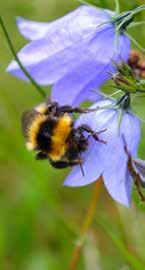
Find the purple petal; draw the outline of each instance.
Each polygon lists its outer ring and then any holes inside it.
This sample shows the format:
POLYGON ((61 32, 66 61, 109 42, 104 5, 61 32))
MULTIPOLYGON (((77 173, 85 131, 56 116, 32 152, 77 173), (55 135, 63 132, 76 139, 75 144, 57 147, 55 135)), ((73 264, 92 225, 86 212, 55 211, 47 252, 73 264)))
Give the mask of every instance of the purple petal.
MULTIPOLYGON (((81 48, 77 45, 72 48, 69 47, 65 49, 63 47, 63 40, 61 46, 58 42, 57 46, 53 43, 47 39, 38 40, 27 45, 17 54, 23 64, 27 70, 31 75, 39 84, 44 85, 48 85, 53 83, 58 80, 62 77, 72 68, 76 67, 85 58, 89 58, 86 48, 81 48), (80 60, 78 61, 75 59, 80 55, 80 60)), ((15 61, 12 61, 10 65, 8 66, 7 71, 16 76, 22 79, 27 79, 15 61)))
POLYGON ((92 140, 88 149, 85 153, 85 156, 82 155, 82 156, 85 160, 83 164, 84 175, 83 177, 81 169, 79 166, 75 166, 69 175, 66 179, 63 185, 76 187, 79 186, 83 186, 91 183, 97 180, 102 173, 102 168, 100 160, 100 156, 102 156, 102 152, 105 146, 103 144, 101 148, 100 145, 100 143, 93 140, 92 140), (97 166, 95 165, 96 163, 97 165, 97 166))
POLYGON ((36 22, 22 18, 23 17, 17 17, 16 20, 19 31, 26 39, 35 40, 39 39, 44 37, 48 31, 49 27, 49 24, 47 23, 40 22, 36 22))
POLYGON ((128 207, 130 204, 131 190, 132 182, 131 177, 129 177, 127 162, 127 156, 124 149, 124 144, 122 139, 122 135, 124 136, 129 150, 132 154, 136 154, 139 141, 140 137, 140 127, 139 120, 133 115, 129 113, 125 113, 122 120, 119 134, 117 129, 116 131, 117 124, 116 120, 113 124, 114 126, 110 140, 108 140, 108 147, 107 156, 105 156, 104 164, 105 164, 103 173, 104 183, 110 195, 118 202, 128 207))
POLYGON ((129 207, 130 206, 131 200, 132 188, 133 184, 133 180, 128 170, 127 169, 125 181, 126 191, 128 199, 128 205, 125 206, 129 207))
POLYGON ((94 53, 94 59, 91 58, 84 61, 81 58, 81 65, 77 67, 68 73, 55 84, 52 90, 52 99, 57 100, 61 105, 65 104, 78 105, 83 101, 87 99, 97 101, 101 98, 99 93, 95 95, 92 90, 97 89, 106 81, 110 79, 111 75, 109 75, 115 71, 115 66, 112 61, 117 61, 122 60, 127 61, 129 55, 130 49, 130 42, 128 38, 124 35, 120 35, 118 43, 118 54, 115 53, 115 47, 113 51, 114 43, 114 31, 111 30, 113 29, 109 29, 104 32, 104 31, 97 35, 97 37, 92 41, 90 41, 88 48, 88 52, 90 51, 94 53), (106 39, 109 45, 110 46, 106 47, 106 39))
MULTIPOLYGON (((109 23, 103 27, 96 27, 102 22, 102 18, 108 19, 108 15, 107 11, 101 11, 97 9, 83 6, 78 10, 76 10, 77 13, 73 21, 69 21, 66 28, 65 28, 64 24, 62 28, 61 28, 58 22, 57 32, 51 27, 52 34, 48 33, 41 39, 32 42, 24 47, 18 54, 18 56, 22 62, 25 67, 31 75, 38 83, 42 85, 46 85, 51 84, 58 80, 73 69, 77 69, 77 66, 81 65, 82 62, 88 64, 93 63, 98 49, 98 46, 95 51, 95 56, 93 47, 95 45, 93 41, 92 51, 88 49, 88 44, 90 40, 95 35, 99 32, 103 32, 103 29, 108 29, 108 27, 112 28, 113 26, 109 23)), ((26 78, 15 61, 13 61, 8 67, 7 71, 23 79, 27 79, 26 78)), ((99 48, 101 48, 100 44, 99 48)))
MULTIPOLYGON (((82 156, 84 160, 83 166, 84 172, 84 177, 82 174, 81 170, 79 166, 75 166, 72 171, 65 180, 64 185, 71 186, 81 186, 89 184, 97 180, 102 173, 103 171, 103 167, 104 153, 106 153, 106 144, 101 143, 97 142, 93 139, 92 138, 88 148, 88 149, 82 156)), ((111 119, 114 115, 115 112, 111 111, 107 112, 103 110, 101 112, 101 110, 95 113, 98 116, 94 118, 94 113, 88 113, 86 118, 83 114, 79 119, 76 124, 76 126, 78 126, 82 124, 86 124, 90 127, 95 131, 102 131, 105 127, 106 129, 106 120, 111 119), (100 116, 99 118, 98 115, 100 116)), ((105 132, 101 134, 100 133, 99 138, 106 140, 107 135, 106 133, 108 132, 105 132)), ((108 104, 107 100, 102 102, 98 103, 94 106, 110 104, 110 100, 108 104)))
MULTIPOLYGON (((54 41, 49 37, 39 40, 32 42, 24 47, 18 54, 18 56, 31 75, 39 84, 46 85, 51 84, 58 80, 70 71, 74 69, 77 70, 80 65, 82 68, 82 62, 85 66, 90 65, 94 66, 94 63, 96 63, 97 54, 100 52, 102 46, 102 42, 92 42, 92 46, 88 46, 90 39, 83 39, 78 43, 71 44, 70 38, 64 40, 62 36, 56 36, 54 41)), ((23 73, 15 61, 11 61, 13 62, 8 66, 7 71, 14 75, 15 75, 23 79, 26 79, 23 73)), ((99 33, 98 35, 98 39, 101 39, 102 36, 108 37, 109 33, 111 34, 112 31, 107 30, 99 33)), ((106 59, 104 56, 103 60, 105 63, 106 59)), ((106 53, 108 51, 105 49, 106 53)))
POLYGON ((101 93, 96 89, 99 89, 100 85, 103 84, 104 78, 106 78, 106 80, 110 77, 109 73, 103 73, 104 70, 107 65, 104 68, 104 63, 94 63, 89 61, 86 65, 84 63, 79 67, 65 76, 65 77, 58 81, 54 86, 52 90, 51 96, 53 100, 55 100, 60 103, 59 104, 63 105, 65 104, 78 105, 85 100, 93 100, 97 101, 101 99, 102 97, 101 93), (103 80, 100 79, 103 77, 103 80))
POLYGON ((125 113, 121 125, 121 131, 120 133, 124 135, 125 140, 127 144, 128 149, 133 157, 136 157, 139 143, 141 134, 140 121, 136 116, 131 113, 125 113))
POLYGON ((17 25, 21 34, 26 38, 33 41, 44 37, 45 36, 52 36, 52 38, 58 35, 59 36, 60 35, 64 36, 64 40, 69 35, 73 42, 74 37, 76 40, 76 36, 80 37, 80 35, 83 35, 87 33, 92 29, 94 29, 101 23, 109 19, 114 13, 109 11, 109 10, 93 8, 88 6, 83 5, 85 6, 81 6, 73 11, 55 21, 49 23, 45 23, 32 21, 19 17, 17 19, 17 25))
POLYGON ((104 158, 104 171, 103 173, 104 183, 109 193, 114 200, 128 207, 130 202, 128 196, 128 194, 126 188, 126 184, 127 164, 127 157, 125 153, 123 144, 122 140, 115 135, 116 134, 111 134, 110 141, 108 141, 108 145, 107 154, 104 158))

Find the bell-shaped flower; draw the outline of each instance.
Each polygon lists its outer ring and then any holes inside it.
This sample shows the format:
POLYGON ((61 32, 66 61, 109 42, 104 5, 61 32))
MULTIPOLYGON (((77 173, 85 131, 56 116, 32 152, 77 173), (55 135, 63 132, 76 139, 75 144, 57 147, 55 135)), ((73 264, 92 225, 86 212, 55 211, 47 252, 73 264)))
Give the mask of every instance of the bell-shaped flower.
MULTIPOLYGON (((115 13, 106 9, 102 9, 86 5, 82 5, 65 16, 53 22, 47 23, 42 23, 31 21, 18 17, 17 19, 17 23, 20 33, 30 42, 19 51, 18 56, 24 66, 38 84, 43 85, 53 85, 52 94, 52 99, 57 101, 61 104, 78 104, 85 100, 93 100, 100 99, 101 97, 98 90, 98 95, 91 90, 94 89, 98 89, 104 82, 110 78, 110 74, 108 73, 114 71, 114 61, 123 60, 127 62, 130 50, 130 42, 127 36, 124 34, 123 29, 119 32, 116 45, 115 46, 116 34, 116 26, 115 13)), ((12 61, 6 70, 16 76, 22 79, 27 80, 23 72, 15 61, 12 61)))
POLYGON ((131 156, 135 158, 137 154, 137 151, 140 138, 140 122, 137 117, 132 114, 129 110, 123 110, 122 119, 119 126, 118 120, 119 120, 120 109, 113 108, 115 102, 110 99, 106 99, 96 103, 91 107, 103 107, 100 110, 80 116, 76 123, 77 126, 83 124, 87 125, 96 132, 106 129, 107 130, 98 135, 100 139, 106 141, 106 145, 100 142, 96 142, 92 137, 90 140, 88 150, 82 155, 83 159, 83 166, 84 174, 83 176, 79 166, 75 166, 64 182, 64 185, 76 187, 77 186, 83 186, 91 183, 97 180, 102 174, 106 188, 113 199, 122 204, 128 207, 130 205, 132 184, 133 182, 130 173, 128 169, 128 157, 125 151, 124 146, 124 142, 123 137, 124 137, 129 153, 130 151, 131 156))

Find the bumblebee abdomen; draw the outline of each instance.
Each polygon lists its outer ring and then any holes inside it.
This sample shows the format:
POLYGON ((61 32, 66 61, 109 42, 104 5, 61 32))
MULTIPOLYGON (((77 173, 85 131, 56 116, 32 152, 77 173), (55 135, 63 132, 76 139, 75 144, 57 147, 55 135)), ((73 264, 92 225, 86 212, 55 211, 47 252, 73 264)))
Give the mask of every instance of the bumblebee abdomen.
POLYGON ((48 153, 51 160, 56 161, 60 160, 65 154, 68 148, 68 145, 67 140, 72 130, 72 123, 73 125, 72 119, 69 114, 64 114, 63 116, 59 118, 54 128, 53 127, 53 132, 51 138, 51 148, 49 153, 48 153))

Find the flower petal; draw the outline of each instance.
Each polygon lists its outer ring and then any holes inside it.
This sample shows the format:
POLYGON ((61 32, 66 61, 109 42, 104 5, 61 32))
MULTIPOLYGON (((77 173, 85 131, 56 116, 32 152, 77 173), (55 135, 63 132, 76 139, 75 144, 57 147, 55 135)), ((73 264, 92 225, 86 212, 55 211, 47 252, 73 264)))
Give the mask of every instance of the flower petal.
MULTIPOLYGON (((62 40, 61 46, 58 42, 57 46, 52 42, 47 39, 38 40, 27 45, 17 54, 19 58, 27 70, 31 75, 39 84, 44 85, 48 85, 53 83, 58 80, 62 77, 71 69, 75 68, 80 62, 93 57, 87 54, 87 50, 86 47, 81 47, 77 45, 64 49, 63 42, 62 40), (77 61, 78 55, 80 56, 79 61, 77 61)), ((22 79, 27 80, 27 79, 15 61, 12 61, 8 67, 7 71, 16 76, 22 79)))
POLYGON ((56 82, 52 90, 52 99, 56 100, 62 105, 66 104, 77 105, 87 99, 96 101, 100 99, 100 95, 98 92, 98 98, 96 98, 97 94, 95 95, 92 90, 96 88, 98 89, 103 83, 111 78, 111 74, 115 72, 115 66, 113 61, 117 61, 122 60, 127 61, 129 55, 130 49, 130 42, 128 38, 124 35, 120 35, 118 42, 118 51, 115 55, 114 41, 115 37, 114 33, 111 28, 105 31, 99 33, 95 40, 91 41, 88 47, 88 53, 90 49, 94 54, 94 58, 90 57, 90 59, 84 59, 85 63, 81 58, 81 65, 76 67, 70 72, 66 74, 63 78, 56 82), (109 45, 110 46, 106 47, 106 39, 109 45))
POLYGON ((47 23, 37 22, 28 20, 21 17, 17 17, 17 25, 21 34, 26 38, 33 41, 42 38, 47 35, 47 36, 51 36, 62 35, 65 37, 69 35, 71 39, 76 38, 76 35, 81 36, 79 35, 83 35, 87 32, 92 28, 96 28, 99 24, 109 19, 114 13, 104 9, 99 9, 83 5, 71 12, 61 18, 60 18, 55 21, 47 23))
POLYGON ((85 153, 83 167, 84 175, 82 175, 82 172, 80 167, 79 166, 75 166, 66 179, 63 185, 76 187, 79 186, 83 186, 91 183, 97 180, 102 173, 102 168, 100 160, 100 155, 102 155, 102 153, 104 146, 100 147, 100 143, 93 140, 91 140, 88 150, 85 153), (96 165, 97 163, 97 167, 96 165))
MULTIPOLYGON (((65 180, 64 185, 71 186, 83 186, 91 183, 97 180, 102 173, 103 171, 103 165, 104 155, 106 152, 106 144, 100 143, 102 142, 97 142, 92 138, 89 144, 88 150, 83 154, 81 155, 84 161, 83 165, 84 175, 83 177, 81 170, 79 166, 75 166, 72 171, 65 180)), ((103 110, 101 112, 101 110, 97 112, 96 111, 97 117, 94 117, 94 113, 88 113, 86 117, 84 115, 80 116, 76 123, 76 127, 82 125, 80 124, 85 124, 89 126, 92 130, 97 131, 102 131, 105 127, 106 129, 106 119, 110 119, 110 116, 112 119, 112 112, 107 112, 103 110), (100 117, 97 116, 100 115, 100 117), (98 119, 99 121, 96 120, 98 119)), ((95 104, 95 106, 99 104, 103 105, 107 105, 111 103, 109 102, 104 101, 99 103, 99 102, 95 104)), ((105 140, 106 136, 106 132, 103 132, 103 133, 99 135, 99 139, 100 138, 105 140)))
POLYGON ((109 72, 105 74, 105 70, 108 65, 104 65, 104 63, 98 63, 100 62, 94 63, 89 61, 85 66, 84 62, 80 67, 78 67, 72 72, 68 74, 63 78, 57 82, 56 83, 53 88, 51 93, 52 99, 57 101, 58 103, 62 105, 67 104, 74 105, 78 105, 85 100, 93 100, 97 101, 101 99, 102 97, 101 93, 97 90, 106 78, 106 80, 110 78, 109 72))
POLYGON ((44 37, 48 31, 49 25, 48 23, 39 22, 35 22, 30 20, 25 19, 21 17, 17 17, 16 20, 16 21, 19 31, 26 39, 35 40, 39 39, 44 37))
POLYGON ((113 136, 113 133, 111 140, 113 141, 109 141, 108 144, 107 156, 104 157, 104 168, 103 175, 104 183, 109 193, 114 200, 128 207, 130 202, 128 198, 128 194, 126 188, 126 184, 127 164, 127 157, 125 153, 123 143, 121 139, 116 136, 113 136))
POLYGON ((126 188, 126 192, 128 199, 128 205, 124 205, 128 207, 129 207, 131 202, 131 196, 132 192, 133 180, 128 170, 127 170, 126 174, 125 183, 126 188))
MULTIPOLYGON (((39 40, 34 41, 27 45, 18 53, 18 57, 31 75, 39 84, 46 85, 51 84, 58 80, 69 72, 74 69, 79 72, 79 65, 83 70, 89 66, 95 67, 93 66, 100 60, 98 55, 101 50, 104 53, 105 57, 100 57, 101 62, 106 62, 111 52, 105 48, 105 45, 103 50, 102 48, 104 41, 109 38, 109 42, 112 37, 112 29, 106 29, 100 32, 94 41, 94 29, 93 32, 93 37, 90 32, 86 39, 84 35, 78 42, 71 43, 73 42, 68 34, 64 40, 64 36, 60 34, 54 37, 49 36, 39 40), (93 42, 90 42, 92 39, 93 38, 93 42)), ((17 61, 12 61, 12 63, 8 66, 7 71, 23 79, 27 79, 26 78, 16 62, 17 61)))
POLYGON ((122 135, 124 136, 129 150, 133 155, 136 154, 139 141, 140 137, 140 129, 139 120, 133 115, 129 113, 125 113, 122 120, 120 130, 120 134, 117 135, 116 131, 117 123, 114 122, 114 127, 112 131, 112 137, 108 143, 108 154, 105 158, 106 161, 103 163, 105 164, 103 173, 104 183, 110 195, 118 202, 128 207, 130 204, 131 191, 132 183, 131 177, 129 177, 127 162, 127 156, 124 149, 124 144, 122 139, 122 135), (106 162, 108 158, 109 162, 106 162))
MULTIPOLYGON (((74 20, 69 22, 66 18, 66 22, 67 27, 64 26, 61 28, 58 22, 57 32, 51 27, 52 33, 47 34, 41 39, 33 41, 29 44, 24 47, 18 54, 18 56, 25 67, 31 75, 38 83, 42 85, 46 85, 51 84, 58 80, 62 77, 68 72, 72 70, 77 68, 82 62, 88 64, 91 62, 94 63, 94 57, 97 55, 98 45, 95 51, 95 56, 93 46, 96 45, 93 41, 92 46, 91 44, 92 49, 88 50, 88 44, 94 35, 101 32, 113 27, 110 23, 107 24, 101 27, 96 28, 102 21, 102 19, 107 20, 109 16, 107 11, 101 11, 95 8, 87 7, 83 6, 75 11, 74 12, 78 13, 74 16, 74 20)), ((18 76, 22 79, 27 79, 24 75, 15 61, 11 61, 13 62, 8 66, 7 71, 14 75, 18 76)), ((98 48, 101 48, 100 44, 98 48)))
POLYGON ((125 139, 125 141, 127 144, 128 149, 133 157, 136 157, 139 143, 141 134, 140 120, 134 115, 131 113, 126 113, 125 115, 124 113, 123 119, 121 125, 121 134, 123 134, 125 139))

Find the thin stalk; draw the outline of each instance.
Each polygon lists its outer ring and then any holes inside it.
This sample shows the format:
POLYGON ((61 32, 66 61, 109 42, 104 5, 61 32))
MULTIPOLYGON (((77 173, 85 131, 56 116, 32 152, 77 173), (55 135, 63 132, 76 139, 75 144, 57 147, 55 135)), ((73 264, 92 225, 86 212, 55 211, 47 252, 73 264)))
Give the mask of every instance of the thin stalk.
POLYGON ((28 71, 27 71, 18 57, 16 53, 13 45, 7 30, 3 21, 2 17, 0 15, 0 24, 6 39, 9 46, 11 52, 14 57, 15 60, 25 75, 41 95, 44 97, 46 96, 44 91, 43 90, 36 82, 31 76, 28 71))
POLYGON ((130 14, 126 16, 125 17, 117 27, 117 29, 116 27, 117 31, 121 31, 120 30, 126 22, 127 22, 132 19, 133 15, 132 17, 132 14, 130 14))
POLYGON ((118 30, 117 29, 116 27, 115 35, 114 44, 115 52, 117 52, 118 42, 119 34, 120 34, 118 30))
POLYGON ((107 96, 112 97, 117 94, 122 92, 123 91, 119 90, 115 92, 110 95, 107 96))
POLYGON ((78 263, 81 255, 85 240, 86 237, 89 229, 92 223, 93 219, 95 215, 97 202, 99 197, 100 192, 100 188, 102 177, 99 177, 101 178, 97 181, 96 181, 93 192, 88 209, 86 216, 84 218, 81 228, 80 233, 80 237, 77 242, 78 242, 77 246, 75 247, 73 252, 72 255, 70 264, 68 270, 76 270, 77 268, 78 263))
POLYGON ((104 231, 106 235, 108 235, 110 239, 111 239, 117 249, 127 262, 130 264, 131 268, 131 269, 138 270, 144 269, 144 264, 145 263, 141 262, 140 258, 137 257, 136 254, 135 254, 129 250, 129 249, 125 244, 118 236, 117 234, 113 232, 109 226, 107 226, 107 224, 106 220, 102 219, 95 219, 96 224, 100 226, 104 231))
POLYGON ((118 15, 120 12, 120 7, 119 0, 114 0, 115 4, 115 11, 118 15))
POLYGON ((118 131, 118 135, 120 135, 120 130, 121 124, 123 117, 124 111, 121 107, 118 111, 118 116, 117 123, 118 131))
POLYGON ((145 25, 145 21, 141 21, 139 22, 135 22, 131 23, 128 27, 129 28, 127 29, 136 27, 140 26, 145 25))
POLYGON ((142 5, 138 7, 131 11, 132 13, 132 15, 134 15, 140 12, 145 10, 145 5, 142 5))
POLYGON ((145 48, 142 47, 131 35, 126 32, 125 31, 126 34, 134 44, 138 49, 144 53, 145 53, 145 48))
POLYGON ((125 23, 133 18, 133 16, 142 11, 145 10, 145 5, 142 5, 133 10, 129 11, 128 15, 124 18, 126 19, 121 20, 121 23, 118 25, 117 30, 120 30, 121 28, 125 23))
POLYGON ((94 8, 96 8, 96 6, 84 0, 76 0, 82 4, 90 6, 94 8))

